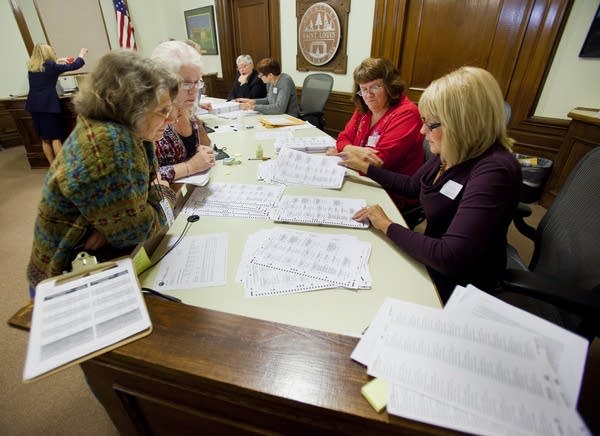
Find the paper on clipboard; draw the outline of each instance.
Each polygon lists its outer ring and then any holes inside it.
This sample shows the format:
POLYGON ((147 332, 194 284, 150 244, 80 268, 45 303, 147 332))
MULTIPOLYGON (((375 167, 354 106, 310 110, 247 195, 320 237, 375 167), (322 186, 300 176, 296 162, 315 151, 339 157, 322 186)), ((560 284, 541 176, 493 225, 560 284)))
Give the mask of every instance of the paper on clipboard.
POLYGON ((82 271, 52 278, 37 284, 28 348, 23 377, 24 382, 31 381, 93 357, 147 335, 151 332, 152 326, 131 259, 127 257, 113 261, 85 267, 82 271))

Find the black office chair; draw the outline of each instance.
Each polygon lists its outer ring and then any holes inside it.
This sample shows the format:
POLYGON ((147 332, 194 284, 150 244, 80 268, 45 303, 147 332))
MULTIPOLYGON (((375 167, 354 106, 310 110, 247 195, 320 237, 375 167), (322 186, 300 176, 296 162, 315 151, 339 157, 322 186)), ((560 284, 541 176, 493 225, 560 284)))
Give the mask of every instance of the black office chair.
POLYGON ((534 254, 527 269, 513 247, 508 246, 508 266, 497 296, 504 300, 586 337, 591 338, 599 334, 600 300, 600 176, 600 148, 596 148, 586 154, 573 170, 555 200, 542 219, 538 227, 534 229, 523 221, 529 207, 521 204, 514 220, 516 228, 535 243, 534 254))
POLYGON ((325 124, 324 120, 323 109, 331 92, 333 85, 333 77, 327 74, 321 73, 315 73, 307 76, 304 80, 301 95, 300 109, 299 118, 309 122, 315 126, 322 130, 325 124))

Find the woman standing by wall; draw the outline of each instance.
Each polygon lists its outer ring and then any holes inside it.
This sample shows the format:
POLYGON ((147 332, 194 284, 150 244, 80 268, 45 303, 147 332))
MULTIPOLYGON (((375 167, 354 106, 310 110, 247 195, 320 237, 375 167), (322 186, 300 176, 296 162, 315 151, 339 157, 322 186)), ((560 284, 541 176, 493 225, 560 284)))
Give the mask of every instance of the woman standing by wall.
POLYGON ((63 121, 60 116, 61 110, 59 99, 56 89, 57 82, 59 75, 65 72, 80 69, 85 64, 84 57, 88 51, 85 47, 81 49, 77 58, 57 58, 54 49, 46 44, 36 44, 27 65, 28 69, 29 91, 25 109, 31 113, 36 131, 41 140, 44 154, 49 163, 52 162, 62 147, 62 140, 65 136, 65 130, 63 121))

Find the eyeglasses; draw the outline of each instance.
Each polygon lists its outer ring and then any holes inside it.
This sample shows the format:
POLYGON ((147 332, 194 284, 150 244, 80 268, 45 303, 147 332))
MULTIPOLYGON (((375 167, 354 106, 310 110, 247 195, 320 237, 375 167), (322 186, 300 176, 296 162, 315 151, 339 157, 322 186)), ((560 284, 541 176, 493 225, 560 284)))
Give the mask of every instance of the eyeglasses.
POLYGON ((198 81, 190 82, 183 82, 181 85, 182 88, 187 91, 191 90, 193 88, 202 89, 206 86, 205 85, 204 81, 200 80, 196 80, 198 81))
POLYGON ((162 117, 166 120, 168 120, 173 110, 173 106, 169 106, 163 109, 153 111, 151 112, 162 117))
POLYGON ((424 120, 426 119, 422 119, 423 124, 427 127, 430 132, 439 127, 442 125, 440 122, 432 123, 428 123, 424 120))
POLYGON ((358 96, 363 97, 367 95, 367 93, 373 95, 380 91, 384 86, 383 84, 376 84, 378 85, 373 85, 368 88, 363 88, 361 87, 356 93, 358 96))

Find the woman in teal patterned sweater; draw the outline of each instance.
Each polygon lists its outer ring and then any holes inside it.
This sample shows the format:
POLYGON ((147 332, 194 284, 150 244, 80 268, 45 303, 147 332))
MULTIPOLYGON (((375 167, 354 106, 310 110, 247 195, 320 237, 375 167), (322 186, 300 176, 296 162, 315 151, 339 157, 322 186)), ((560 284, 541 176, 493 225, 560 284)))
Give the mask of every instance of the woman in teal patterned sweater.
POLYGON ((35 224, 33 248, 27 272, 31 296, 38 282, 70 269, 73 258, 81 250, 95 252, 102 260, 124 254, 154 234, 167 222, 162 203, 174 203, 174 193, 156 172, 157 166, 153 142, 160 138, 171 119, 172 99, 177 95, 179 79, 162 66, 131 51, 115 51, 102 57, 97 66, 73 101, 78 116, 76 126, 51 166, 45 182, 35 224))

